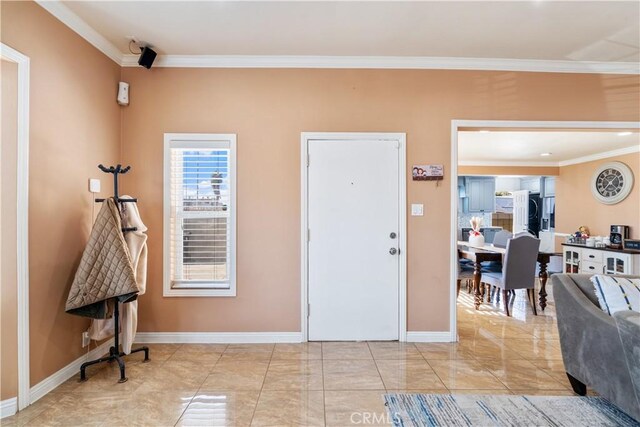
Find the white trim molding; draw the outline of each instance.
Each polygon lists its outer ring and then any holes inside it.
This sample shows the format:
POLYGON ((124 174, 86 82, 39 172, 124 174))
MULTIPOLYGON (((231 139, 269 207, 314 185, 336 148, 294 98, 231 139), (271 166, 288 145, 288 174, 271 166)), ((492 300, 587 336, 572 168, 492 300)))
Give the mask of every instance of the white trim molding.
POLYGON ((236 265, 237 217, 237 165, 236 134, 165 133, 164 137, 163 226, 164 233, 163 244, 163 257, 164 261, 163 276, 163 297, 236 297, 236 277, 237 269, 236 265), (172 259, 173 254, 171 248, 172 242, 174 238, 171 225, 172 176, 171 166, 172 159, 171 150, 176 148, 201 149, 229 149, 228 171, 227 175, 230 186, 230 192, 229 203, 230 207, 228 227, 229 231, 229 243, 226 261, 228 277, 228 287, 177 287, 172 283, 171 268, 175 264, 172 259))
POLYGON ((138 332, 135 337, 135 343, 144 344, 174 343, 187 344, 231 343, 235 344, 240 343, 244 344, 261 343, 298 343, 302 342, 302 334, 299 332, 138 332))
POLYGON ((301 158, 300 162, 301 172, 301 233, 300 237, 301 257, 301 325, 302 341, 308 341, 308 231, 308 153, 309 141, 318 139, 325 140, 337 139, 342 140, 393 140, 399 142, 399 216, 400 220, 398 241, 399 253, 399 341, 403 342, 407 340, 407 214, 406 210, 407 200, 407 191, 406 176, 407 172, 406 157, 407 146, 405 133, 384 133, 336 132, 302 132, 301 137, 301 158))
POLYGON ((508 161, 504 160, 496 161, 459 161, 457 166, 495 166, 538 167, 561 167, 578 164, 620 156, 640 152, 640 145, 635 145, 629 147, 601 152, 566 160, 554 162, 518 161, 508 161))
MULTIPOLYGON (((584 129, 601 129, 640 130, 640 122, 594 121, 519 121, 497 120, 461 120, 453 119, 451 123, 451 178, 450 233, 450 324, 450 333, 453 341, 457 341, 457 303, 456 288, 457 266, 457 248, 458 182, 458 130, 484 128, 533 129, 547 130, 552 129, 577 130, 584 129)), ((605 152, 607 157, 620 155, 619 150, 605 152)), ((588 158, 581 158, 579 163, 598 159, 588 158)))
MULTIPOLYGON (((613 74, 640 74, 640 64, 636 62, 617 62, 523 59, 404 56, 316 56, 294 55, 159 55, 153 65, 157 67, 201 68, 323 68, 346 69, 419 69, 509 71, 530 72, 613 74)), ((139 56, 121 52, 117 47, 59 0, 35 0, 38 4, 122 67, 138 67, 139 56)))
MULTIPOLYGON (((640 64, 633 62, 602 62, 551 60, 532 60, 489 58, 425 57, 397 56, 334 56, 270 55, 159 55, 154 65, 159 67, 202 68, 322 68, 345 69, 414 69, 459 70, 509 71, 532 72, 628 74, 640 74, 640 64)), ((121 63, 122 67, 138 67, 138 55, 124 54, 121 63)))
POLYGON ((441 343, 452 342, 456 341, 456 340, 449 331, 432 332, 424 331, 407 331, 407 342, 422 343, 441 343))
POLYGON ((60 1, 56 0, 35 0, 37 4, 46 10, 56 18, 71 29, 104 54, 118 64, 122 66, 123 56, 119 49, 92 27, 60 1))
POLYGON ((30 366, 29 357, 29 257, 28 240, 29 162, 29 153, 30 69, 30 58, 15 50, 4 43, 0 43, 0 56, 4 59, 17 63, 18 67, 17 132, 17 174, 16 178, 17 192, 17 220, 16 224, 17 232, 16 240, 17 258, 17 313, 18 341, 17 345, 18 365, 18 410, 24 409, 30 404, 29 397, 30 378, 29 373, 30 366))
POLYGON ((17 397, 12 398, 0 401, 0 419, 1 419, 15 415, 17 411, 17 397))
POLYGON ((109 347, 113 346, 113 339, 108 340, 86 354, 78 358, 55 373, 33 386, 30 390, 30 395, 31 403, 34 403, 41 398, 77 374, 79 374, 79 370, 82 364, 87 361, 99 358, 109 352, 109 347))

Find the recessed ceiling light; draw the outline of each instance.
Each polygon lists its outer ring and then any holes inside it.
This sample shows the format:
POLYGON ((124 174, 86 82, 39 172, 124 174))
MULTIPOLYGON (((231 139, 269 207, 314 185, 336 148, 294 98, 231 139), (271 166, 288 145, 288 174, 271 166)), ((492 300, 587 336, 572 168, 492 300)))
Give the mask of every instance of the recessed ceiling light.
POLYGON ((488 133, 491 131, 487 130, 481 130, 478 132, 483 133, 488 133))
POLYGON ((620 132, 616 134, 619 136, 627 136, 632 134, 632 132, 628 131, 623 131, 625 132, 620 132))
POLYGON ((543 152, 545 153, 541 153, 540 156, 546 156, 544 157, 549 156, 553 154, 550 152, 543 152))

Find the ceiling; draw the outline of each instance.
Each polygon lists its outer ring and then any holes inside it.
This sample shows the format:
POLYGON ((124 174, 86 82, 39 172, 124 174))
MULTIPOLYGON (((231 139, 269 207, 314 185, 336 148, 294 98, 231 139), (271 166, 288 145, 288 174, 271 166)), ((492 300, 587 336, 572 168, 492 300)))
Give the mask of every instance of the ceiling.
POLYGON ((468 165, 558 165, 576 163, 578 159, 590 156, 596 156, 606 152, 640 152, 640 132, 631 132, 627 135, 619 135, 619 131, 613 132, 607 131, 499 131, 484 132, 476 131, 460 131, 458 135, 458 152, 459 164, 468 165), (542 153, 552 153, 548 156, 541 156, 542 153))
POLYGON ((490 2, 480 1, 465 2, 341 1, 326 2, 282 1, 67 1, 61 2, 125 55, 129 53, 127 36, 135 36, 140 40, 151 44, 162 55, 272 55, 433 57, 632 62, 640 62, 640 1, 577 2, 573 1, 539 1, 490 2))

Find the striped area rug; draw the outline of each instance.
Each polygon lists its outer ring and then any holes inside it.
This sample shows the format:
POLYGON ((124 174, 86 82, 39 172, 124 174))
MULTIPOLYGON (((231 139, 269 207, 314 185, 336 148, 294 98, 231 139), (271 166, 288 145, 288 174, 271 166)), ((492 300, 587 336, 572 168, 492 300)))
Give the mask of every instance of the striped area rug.
POLYGON ((406 394, 386 394, 384 397, 390 421, 397 427, 416 426, 508 426, 512 427, 547 426, 567 427, 604 426, 638 427, 640 424, 603 398, 597 397, 542 396, 472 395, 406 394))

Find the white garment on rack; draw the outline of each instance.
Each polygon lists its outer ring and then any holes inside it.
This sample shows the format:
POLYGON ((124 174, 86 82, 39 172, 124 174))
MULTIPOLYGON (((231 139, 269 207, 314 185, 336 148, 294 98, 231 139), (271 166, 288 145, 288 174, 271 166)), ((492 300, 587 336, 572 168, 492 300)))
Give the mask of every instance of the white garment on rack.
MULTIPOLYGON (((131 256, 133 268, 136 276, 136 283, 140 291, 138 295, 144 294, 146 290, 147 262, 147 237, 145 233, 147 229, 140 217, 136 202, 124 202, 122 210, 122 227, 136 227, 138 230, 125 233, 125 239, 131 256)), ((129 303, 120 304, 122 351, 126 354, 130 354, 137 327, 137 317, 138 299, 129 303)), ((88 332, 91 339, 100 340, 105 339, 113 335, 114 319, 94 319, 88 332)), ((132 198, 129 196, 122 196, 121 199, 132 198)))

